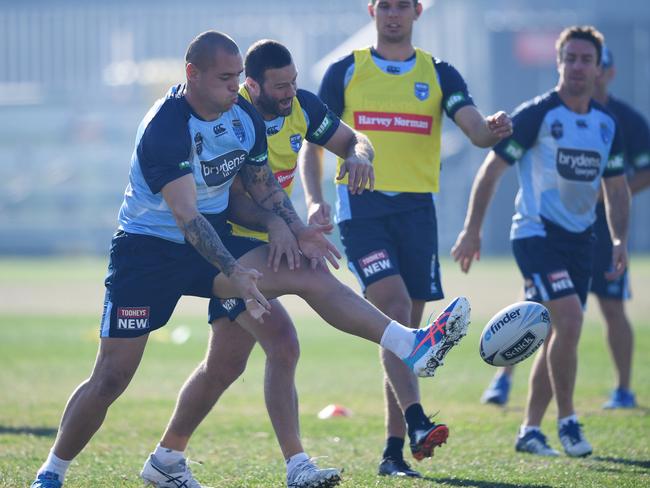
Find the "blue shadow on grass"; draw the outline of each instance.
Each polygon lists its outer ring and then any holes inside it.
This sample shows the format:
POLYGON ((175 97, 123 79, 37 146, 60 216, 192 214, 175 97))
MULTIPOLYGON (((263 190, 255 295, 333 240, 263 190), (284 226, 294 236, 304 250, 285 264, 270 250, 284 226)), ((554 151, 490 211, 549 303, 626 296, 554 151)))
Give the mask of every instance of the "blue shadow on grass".
POLYGON ((452 486, 482 488, 554 488, 550 485, 536 484, 516 484, 490 481, 456 478, 445 478, 423 477, 422 479, 452 486))
POLYGON ((602 462, 606 462, 625 465, 626 466, 632 466, 650 470, 650 460, 641 460, 621 458, 611 457, 593 457, 592 460, 602 462))
POLYGON ((39 437, 55 437, 57 433, 58 429, 45 427, 39 427, 23 426, 13 427, 0 425, 0 435, 31 435, 39 437))

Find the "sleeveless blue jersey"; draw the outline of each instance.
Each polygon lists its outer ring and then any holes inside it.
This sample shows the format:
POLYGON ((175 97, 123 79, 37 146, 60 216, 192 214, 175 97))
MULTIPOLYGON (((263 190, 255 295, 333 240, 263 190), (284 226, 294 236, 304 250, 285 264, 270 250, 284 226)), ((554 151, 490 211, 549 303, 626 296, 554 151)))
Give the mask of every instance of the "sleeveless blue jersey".
POLYGON ((138 129, 132 158, 128 184, 119 214, 119 228, 130 233, 149 235, 180 243, 184 242, 184 237, 161 193, 162 188, 168 183, 187 174, 193 173, 197 191, 197 205, 199 212, 209 217, 217 216, 227 209, 229 189, 235 176, 244 164, 263 165, 267 163, 267 146, 264 122, 251 104, 240 96, 236 105, 213 121, 203 120, 193 112, 185 97, 185 85, 178 85, 171 88, 165 97, 157 101, 145 116, 138 129))
POLYGON ((588 113, 580 114, 574 112, 564 105, 556 91, 552 91, 520 106, 513 115, 514 134, 495 146, 493 150, 509 164, 517 164, 518 176, 520 188, 516 197, 510 237, 514 239, 546 235, 542 217, 570 232, 578 233, 587 230, 594 222, 596 217, 595 210, 601 179, 624 174, 623 142, 614 119, 604 107, 592 101, 588 113))

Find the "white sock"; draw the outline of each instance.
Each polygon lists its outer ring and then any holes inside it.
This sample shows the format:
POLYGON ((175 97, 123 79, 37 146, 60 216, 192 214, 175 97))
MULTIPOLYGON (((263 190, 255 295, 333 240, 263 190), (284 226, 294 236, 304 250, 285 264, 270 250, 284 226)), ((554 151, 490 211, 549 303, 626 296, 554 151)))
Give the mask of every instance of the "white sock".
POLYGON ((72 460, 67 460, 67 461, 57 457, 52 450, 51 450, 46 460, 39 470, 38 469, 38 474, 48 471, 53 472, 59 475, 59 480, 62 481, 64 480, 67 470, 72 460))
POLYGON ((523 437, 530 432, 534 432, 535 431, 540 432, 540 426, 523 425, 523 424, 520 426, 519 437, 523 437))
POLYGON ((568 423, 572 421, 574 422, 578 422, 578 419, 576 414, 575 413, 573 414, 562 418, 558 418, 558 429, 561 428, 568 423))
POLYGON ((291 472, 296 466, 298 464, 306 460, 309 460, 309 456, 304 452, 300 452, 292 456, 286 460, 287 474, 291 473, 291 472))
POLYGON ((157 460, 163 465, 167 466, 175 463, 179 461, 184 458, 184 452, 175 450, 161 446, 160 442, 153 453, 157 460))
POLYGON ((408 357, 411 353, 414 346, 415 330, 404 326, 395 321, 391 321, 386 327, 382 336, 380 343, 381 346, 397 355, 401 359, 408 357))

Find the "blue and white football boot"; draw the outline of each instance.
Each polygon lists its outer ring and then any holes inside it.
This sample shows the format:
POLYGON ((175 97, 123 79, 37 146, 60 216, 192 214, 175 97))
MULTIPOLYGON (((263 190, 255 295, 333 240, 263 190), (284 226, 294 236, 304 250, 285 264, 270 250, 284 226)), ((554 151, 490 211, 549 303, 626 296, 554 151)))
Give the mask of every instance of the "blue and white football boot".
POLYGON ((503 406, 507 404, 511 387, 511 379, 507 374, 501 373, 494 377, 492 381, 481 397, 481 403, 488 403, 496 405, 503 406))
POLYGON ((582 431, 582 425, 576 421, 572 420, 559 427, 559 438, 567 455, 571 457, 585 457, 591 455, 593 450, 591 444, 586 439, 582 431))
POLYGON ((610 398, 603 406, 604 409, 629 409, 636 408, 637 405, 634 393, 630 390, 625 389, 621 388, 618 388, 612 391, 610 398))
POLYGON ((443 364, 444 359, 449 350, 465 336, 470 322, 470 305, 468 299, 464 297, 457 297, 447 307, 433 322, 425 328, 414 330, 414 343, 412 352, 404 361, 417 376, 424 377, 434 376, 436 369, 443 364))
POLYGON ((184 458, 179 461, 170 465, 162 465, 155 456, 151 454, 144 465, 140 475, 146 486, 151 486, 157 488, 203 488, 194 477, 184 458))
POLYGON ((542 456, 554 457, 559 455, 558 451, 550 447, 544 434, 539 430, 532 430, 523 435, 524 436, 519 435, 516 440, 515 449, 518 452, 522 452, 542 456))
POLYGON ((46 471, 38 474, 36 480, 31 484, 30 488, 60 488, 63 486, 58 474, 50 471, 46 471))

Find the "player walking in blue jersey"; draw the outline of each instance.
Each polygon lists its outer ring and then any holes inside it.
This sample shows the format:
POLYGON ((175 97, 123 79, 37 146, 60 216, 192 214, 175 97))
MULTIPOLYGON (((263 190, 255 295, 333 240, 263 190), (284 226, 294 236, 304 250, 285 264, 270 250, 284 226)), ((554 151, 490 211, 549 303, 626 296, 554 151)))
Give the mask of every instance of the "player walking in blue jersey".
MULTIPOLYGON (((338 223, 350 270, 356 275, 367 299, 392 318, 415 328, 419 327, 426 302, 444 298, 439 271, 437 228, 434 195, 439 190, 442 111, 459 126, 475 146, 489 147, 512 132, 511 122, 504 112, 485 117, 477 110, 462 77, 454 67, 413 46, 412 41, 413 24, 422 12, 422 4, 416 0, 372 0, 367 7, 376 24, 377 38, 375 47, 357 50, 329 67, 320 87, 319 96, 344 121, 370 138, 375 148, 375 191, 357 194, 338 171, 337 182, 337 199, 335 219, 338 223)), ((393 354, 381 350, 381 358, 385 373, 384 390, 386 409, 386 443, 378 471, 380 475, 420 477, 420 473, 413 469, 403 460, 404 438, 409 435, 411 455, 419 461, 433 455, 433 449, 448 440, 447 425, 432 423, 421 405, 417 380, 393 354)), ((323 198, 321 189, 322 150, 308 143, 300 163, 311 222, 330 222, 330 208, 323 198)))
POLYGON ((624 173, 622 138, 614 119, 604 107, 591 100, 600 71, 603 36, 594 27, 573 27, 563 30, 557 42, 559 82, 555 89, 520 106, 513 117, 514 134, 494 147, 479 170, 472 188, 465 224, 451 253, 464 272, 468 271, 474 258, 480 258, 480 232, 485 213, 499 179, 508 167, 517 163, 520 188, 515 201, 516 208, 510 235, 515 258, 523 276, 526 299, 543 303, 551 312, 552 330, 533 365, 526 414, 516 442, 516 450, 546 456, 559 454, 547 444, 540 427, 545 411, 554 395, 558 409, 558 433, 565 452, 570 456, 591 455, 592 447, 586 439, 576 416, 573 400, 577 366, 577 347, 583 320, 583 309, 589 288, 593 257, 593 225, 596 219, 596 205, 602 182, 606 213, 613 244, 609 280, 622 276, 627 264, 626 244, 629 213, 629 192, 624 173))
MULTIPOLYGON (((418 333, 390 319, 341 283, 326 269, 326 260, 337 266, 338 250, 321 234, 332 226, 304 225, 269 167, 264 122, 251 104, 238 94, 243 62, 236 43, 224 34, 209 30, 191 41, 186 54, 186 84, 174 87, 149 110, 138 129, 127 188, 119 216, 119 227, 111 246, 98 356, 92 373, 69 398, 52 451, 38 472, 31 488, 60 488, 71 460, 78 455, 102 424, 108 409, 127 387, 142 358, 149 333, 165 325, 182 295, 243 299, 247 310, 239 324, 261 323, 271 307, 266 297, 294 294, 301 296, 323 319, 339 329, 382 345, 404 360, 418 374, 431 377, 449 349, 467 329, 469 309, 464 300, 457 300, 442 330, 439 323, 418 333), (233 236, 226 221, 230 187, 238 174, 252 200, 284 222, 288 246, 280 250, 283 258, 276 269, 264 269, 269 261, 269 246, 258 240, 233 236), (293 270, 287 264, 293 255, 293 270)), ((183 460, 160 486, 200 488, 183 460)))
MULTIPOLYGON (((596 221, 594 225, 594 232, 596 236, 595 253, 590 291, 596 295, 605 321, 610 352, 615 365, 617 376, 617 387, 612 391, 610 399, 602 406, 607 409, 624 408, 634 408, 636 404, 635 396, 630 386, 633 349, 633 331, 625 310, 625 301, 631 297, 627 270, 619 277, 610 281, 606 277, 612 262, 612 243, 607 222, 603 200, 599 200, 596 209, 596 221)), ((650 187, 650 129, 647 122, 641 114, 629 105, 610 94, 608 88, 615 75, 612 52, 606 46, 603 50, 601 75, 597 77, 594 99, 609 110, 616 118, 624 143, 627 181, 632 195, 650 187)), ((507 403, 512 382, 513 365, 496 373, 491 383, 482 396, 482 402, 503 405, 507 403)))

